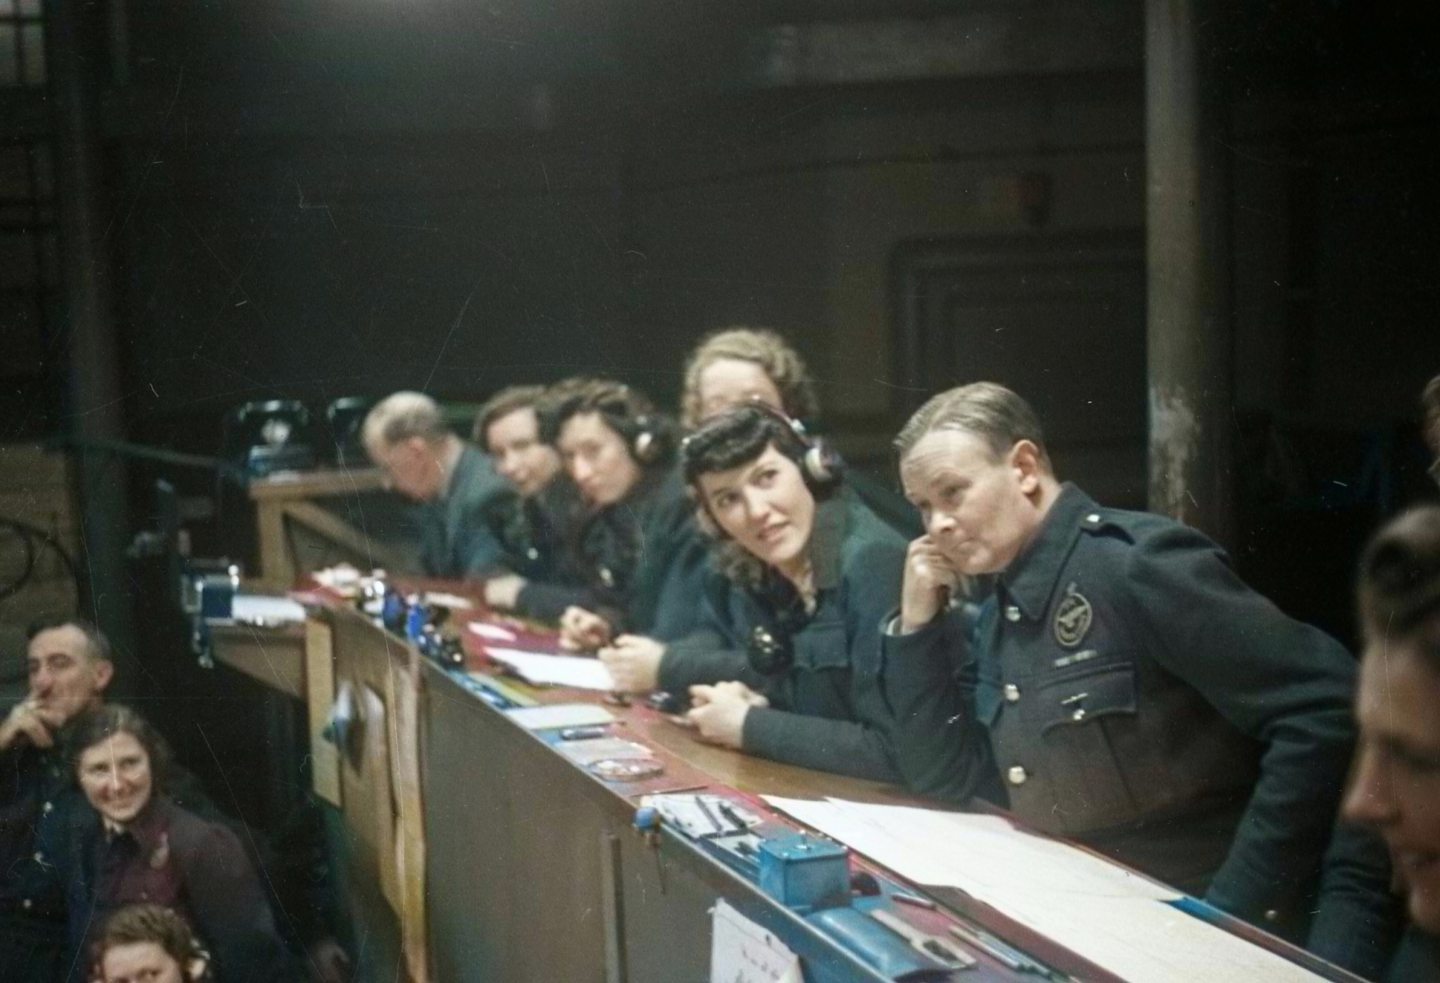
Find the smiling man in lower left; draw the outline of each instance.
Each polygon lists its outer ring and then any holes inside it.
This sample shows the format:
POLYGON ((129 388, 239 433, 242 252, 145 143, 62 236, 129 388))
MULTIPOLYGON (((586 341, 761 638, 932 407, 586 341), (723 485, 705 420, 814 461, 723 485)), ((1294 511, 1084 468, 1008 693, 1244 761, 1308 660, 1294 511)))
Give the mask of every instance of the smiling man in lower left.
POLYGON ((81 714, 99 707, 115 672, 107 639, 93 624, 77 619, 39 622, 29 630, 27 652, 29 688, 26 698, 10 710, 0 725, 0 888, 0 979, 22 983, 62 979, 65 936, 64 888, 53 864, 69 827, 85 804, 70 782, 59 747, 62 733, 81 714))

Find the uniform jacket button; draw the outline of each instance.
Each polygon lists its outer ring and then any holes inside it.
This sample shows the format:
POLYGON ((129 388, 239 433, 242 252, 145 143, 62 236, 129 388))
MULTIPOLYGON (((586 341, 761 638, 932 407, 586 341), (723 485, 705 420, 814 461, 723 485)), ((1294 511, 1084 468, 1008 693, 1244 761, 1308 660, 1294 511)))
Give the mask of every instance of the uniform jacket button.
POLYGON ((1024 767, 1016 765, 1009 768, 1007 774, 1008 781, 1013 785, 1018 786, 1024 783, 1028 779, 1028 774, 1024 767))
POLYGON ((33 856, 33 860, 37 863, 43 863, 45 858, 43 852, 39 851, 36 851, 33 856))
POLYGON ((1008 702, 1013 703, 1018 702, 1020 698, 1020 689, 1016 684, 1010 683, 1006 683, 1003 688, 1004 699, 1008 702))
POLYGON ((1021 612, 1017 605, 1008 605, 1005 610, 1005 616, 1008 621, 1012 622, 1018 622, 1021 618, 1021 612))
POLYGON ((1086 516, 1086 521, 1093 524, 1100 522, 1102 517, 1099 513, 1092 513, 1086 516))
POLYGON ((30 910, 33 906, 33 902, 30 898, 26 898, 22 900, 22 908, 26 910, 30 910))
POLYGON ((47 801, 43 803, 42 810, 45 813, 49 813, 53 811, 54 807, 53 802, 47 801))
POLYGON ((1279 912, 1275 909, 1269 909, 1264 912, 1264 919, 1268 922, 1276 922, 1279 918, 1279 912))

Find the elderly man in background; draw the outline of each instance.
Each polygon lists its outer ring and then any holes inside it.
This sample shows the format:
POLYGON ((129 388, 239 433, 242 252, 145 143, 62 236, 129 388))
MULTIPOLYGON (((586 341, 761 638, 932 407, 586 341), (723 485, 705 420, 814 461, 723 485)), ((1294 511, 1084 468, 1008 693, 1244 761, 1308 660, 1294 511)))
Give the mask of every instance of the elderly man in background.
POLYGON ((500 532, 513 505, 514 493, 484 453, 464 443, 447 427, 437 403, 419 392, 398 392, 381 401, 368 414, 361 432, 368 456, 385 473, 389 488, 422 505, 421 565, 427 575, 447 578, 486 577, 505 570, 500 532))

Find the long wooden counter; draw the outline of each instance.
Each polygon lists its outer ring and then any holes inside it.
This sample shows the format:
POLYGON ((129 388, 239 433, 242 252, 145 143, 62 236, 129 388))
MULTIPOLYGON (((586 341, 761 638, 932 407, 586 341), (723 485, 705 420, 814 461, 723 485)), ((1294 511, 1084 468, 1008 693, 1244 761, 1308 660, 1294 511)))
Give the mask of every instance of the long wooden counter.
MULTIPOLYGON (((709 979, 711 911, 721 897, 788 944, 803 960, 809 982, 884 979, 743 877, 677 833, 645 837, 631 826, 643 792, 700 788, 808 798, 831 796, 867 802, 925 805, 888 786, 792 767, 706 745, 646 706, 610 707, 617 735, 651 746, 666 768, 661 777, 630 785, 602 782, 476 694, 469 678, 420 658, 415 649, 347 606, 315 611, 306 627, 305 684, 317 792, 340 808, 345 832, 343 878, 356 938, 365 942, 356 959, 363 980, 657 982, 709 979), (338 693, 349 727, 325 739, 338 693)), ((1077 978, 1107 980, 1112 977, 986 908, 957 900, 953 911, 1023 945, 1033 954, 1077 978)), ((1234 930, 1335 980, 1349 977, 1245 925, 1234 930)), ((982 954, 966 980, 1031 979, 982 954)), ((598 701, 598 692, 520 689, 542 703, 598 701)))

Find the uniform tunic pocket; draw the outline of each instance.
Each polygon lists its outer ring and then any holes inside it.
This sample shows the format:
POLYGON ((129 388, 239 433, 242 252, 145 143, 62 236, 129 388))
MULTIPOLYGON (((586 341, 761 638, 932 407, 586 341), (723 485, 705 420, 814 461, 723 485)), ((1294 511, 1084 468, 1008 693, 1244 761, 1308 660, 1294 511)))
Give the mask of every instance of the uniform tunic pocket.
POLYGON ((1029 683, 1034 693, 1030 708, 1041 746, 1039 750, 1055 801, 1054 807, 1065 830, 1075 832, 1105 827, 1134 816, 1136 807, 1117 748, 1123 734, 1136 728, 1138 706, 1136 668, 1131 660, 1110 658, 1043 675, 1029 683))
POLYGON ((817 670, 851 668, 844 623, 838 620, 818 619, 793 636, 795 664, 799 668, 817 670))

